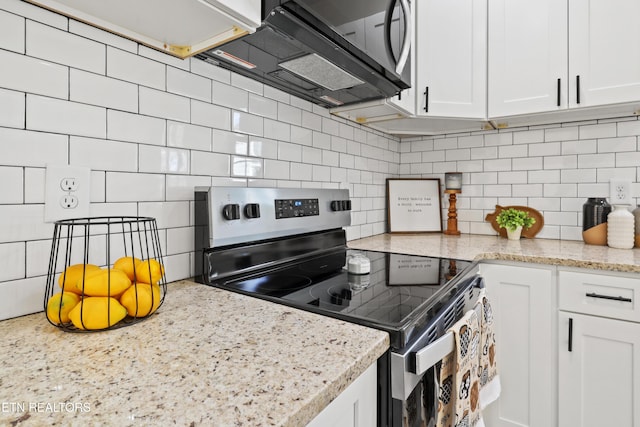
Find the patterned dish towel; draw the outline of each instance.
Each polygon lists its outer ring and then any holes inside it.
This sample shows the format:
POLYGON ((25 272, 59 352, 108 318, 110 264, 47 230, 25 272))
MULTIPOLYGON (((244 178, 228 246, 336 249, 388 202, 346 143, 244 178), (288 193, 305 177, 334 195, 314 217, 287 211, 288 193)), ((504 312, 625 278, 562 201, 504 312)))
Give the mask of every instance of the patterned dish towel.
POLYGON ((484 427, 481 410, 500 396, 500 382, 497 374, 495 340, 493 329, 493 317, 491 307, 483 288, 480 292, 478 303, 447 331, 453 332, 455 339, 455 350, 442 360, 440 372, 437 427, 484 427))

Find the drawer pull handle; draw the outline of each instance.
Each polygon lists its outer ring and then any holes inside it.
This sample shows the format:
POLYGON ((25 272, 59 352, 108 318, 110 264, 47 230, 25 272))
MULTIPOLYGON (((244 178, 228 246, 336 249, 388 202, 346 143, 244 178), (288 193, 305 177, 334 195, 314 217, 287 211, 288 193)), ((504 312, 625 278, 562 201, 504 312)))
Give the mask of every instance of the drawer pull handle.
POLYGON ((604 295, 593 293, 586 293, 585 295, 588 297, 595 298, 612 300, 626 302, 632 302, 632 300, 633 299, 620 296, 614 296, 604 295))

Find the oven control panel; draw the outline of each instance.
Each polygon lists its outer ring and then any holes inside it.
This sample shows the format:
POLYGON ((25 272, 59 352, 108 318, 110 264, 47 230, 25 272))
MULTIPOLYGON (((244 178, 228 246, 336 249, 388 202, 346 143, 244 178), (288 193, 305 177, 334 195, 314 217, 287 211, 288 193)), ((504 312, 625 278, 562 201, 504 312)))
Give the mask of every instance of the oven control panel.
POLYGON ((196 226, 209 242, 201 246, 211 248, 325 230, 339 228, 351 225, 351 212, 352 206, 348 189, 302 188, 214 187, 195 187, 195 202, 196 226))
POLYGON ((312 199, 275 199, 275 215, 276 219, 290 218, 306 216, 315 216, 319 215, 319 200, 316 198, 312 199))

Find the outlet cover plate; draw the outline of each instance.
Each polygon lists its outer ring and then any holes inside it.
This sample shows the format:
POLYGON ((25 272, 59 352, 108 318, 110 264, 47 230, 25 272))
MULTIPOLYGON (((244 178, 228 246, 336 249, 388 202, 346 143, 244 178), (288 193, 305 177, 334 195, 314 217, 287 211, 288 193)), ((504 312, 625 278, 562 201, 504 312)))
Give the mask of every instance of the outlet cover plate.
POLYGON ((53 222, 64 219, 81 218, 88 217, 90 209, 90 178, 91 172, 89 167, 61 165, 52 165, 48 164, 46 167, 45 182, 45 199, 44 222, 53 222), (71 199, 72 203, 68 203, 71 199))
POLYGON ((622 179, 618 179, 610 178, 610 203, 613 205, 632 205, 631 188, 631 181, 622 179))

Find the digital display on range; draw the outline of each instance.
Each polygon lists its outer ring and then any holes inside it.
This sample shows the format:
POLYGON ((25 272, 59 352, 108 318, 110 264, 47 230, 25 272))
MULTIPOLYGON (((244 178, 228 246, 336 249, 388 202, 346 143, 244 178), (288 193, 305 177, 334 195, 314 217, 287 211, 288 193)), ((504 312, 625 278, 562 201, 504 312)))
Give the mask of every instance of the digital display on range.
POLYGON ((291 218, 307 216, 315 216, 319 215, 319 199, 276 199, 274 202, 276 219, 291 218))

